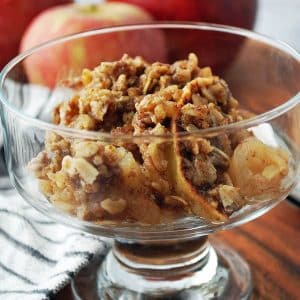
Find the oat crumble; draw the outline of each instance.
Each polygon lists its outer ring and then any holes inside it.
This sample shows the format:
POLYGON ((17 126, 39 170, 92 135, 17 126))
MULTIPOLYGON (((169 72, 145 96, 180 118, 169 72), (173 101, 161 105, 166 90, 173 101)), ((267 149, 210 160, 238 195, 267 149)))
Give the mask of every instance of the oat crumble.
POLYGON ((116 137, 126 135, 144 135, 173 136, 165 141, 149 141, 137 143, 129 140, 110 143, 94 140, 69 138, 52 132, 47 133, 45 139, 45 150, 29 163, 29 167, 38 179, 41 190, 50 201, 64 210, 82 219, 98 222, 109 220, 119 220, 152 224, 164 222, 178 216, 193 214, 216 220, 225 220, 234 212, 247 203, 247 198, 263 191, 275 192, 288 171, 288 155, 282 150, 277 150, 263 144, 249 132, 244 130, 229 134, 225 132, 215 137, 203 138, 190 135, 181 139, 181 133, 192 133, 202 129, 224 125, 243 120, 245 115, 238 107, 238 101, 234 99, 225 81, 212 73, 209 67, 199 68, 197 55, 191 53, 186 60, 177 61, 170 65, 158 62, 150 64, 140 57, 133 58, 125 55, 117 62, 103 62, 93 70, 83 69, 81 77, 70 80, 65 84, 76 89, 76 94, 69 100, 58 105, 53 112, 53 120, 54 124, 85 130, 107 132, 116 137))

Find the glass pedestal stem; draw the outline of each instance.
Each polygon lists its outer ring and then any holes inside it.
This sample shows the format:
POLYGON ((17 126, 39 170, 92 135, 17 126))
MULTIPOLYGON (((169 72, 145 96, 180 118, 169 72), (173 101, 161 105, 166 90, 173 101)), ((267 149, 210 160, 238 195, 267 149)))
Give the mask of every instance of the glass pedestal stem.
POLYGON ((251 296, 252 286, 251 273, 248 265, 233 249, 213 238, 202 237, 191 241, 161 242, 140 244, 116 241, 106 257, 96 257, 93 262, 76 276, 71 285, 74 299, 91 300, 99 299, 104 300, 136 300, 159 299, 186 300, 219 299, 247 299, 251 296))
POLYGON ((250 270, 244 260, 231 249, 217 241, 210 243, 205 236, 198 239, 186 242, 146 244, 136 244, 120 242, 116 242, 99 269, 97 276, 97 291, 100 299, 214 299, 218 298, 227 299, 247 299, 251 292, 252 287, 250 270))

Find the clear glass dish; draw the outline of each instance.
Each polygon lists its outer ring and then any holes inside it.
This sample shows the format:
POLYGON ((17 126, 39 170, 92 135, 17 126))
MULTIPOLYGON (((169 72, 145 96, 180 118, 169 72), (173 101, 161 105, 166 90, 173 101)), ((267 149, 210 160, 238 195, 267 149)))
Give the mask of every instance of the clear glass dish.
POLYGON ((245 261, 230 248, 212 239, 210 243, 206 236, 219 230, 229 229, 259 217, 285 198, 295 185, 298 172, 300 139, 299 135, 300 105, 300 55, 285 44, 243 29, 210 24, 158 23, 107 28, 81 33, 55 40, 21 54, 9 63, 2 71, 0 81, 1 111, 6 157, 11 180, 22 197, 38 210, 57 221, 98 236, 114 238, 115 242, 112 249, 102 263, 95 262, 93 270, 77 278, 72 284, 75 299, 86 299, 98 297, 102 299, 207 299, 223 298, 234 299, 246 298, 251 295, 251 273, 245 261), (116 220, 95 223, 81 220, 56 207, 40 192, 37 181, 28 169, 28 163, 45 149, 45 134, 51 132, 66 138, 95 141, 115 146, 129 142, 138 146, 144 143, 168 144, 173 142, 174 135, 115 136, 108 133, 81 130, 54 125, 51 121, 51 112, 58 103, 69 98, 77 90, 60 84, 72 75, 80 74, 83 67, 96 67, 95 62, 118 60, 125 53, 142 56, 150 61, 173 62, 187 57, 190 52, 197 53, 201 66, 211 66, 215 74, 224 78, 241 107, 257 116, 233 124, 210 128, 180 135, 180 140, 216 139, 221 136, 233 134, 242 130, 249 131, 266 145, 283 149, 289 154, 289 173, 276 193, 261 191, 260 195, 250 198, 247 205, 235 212, 226 220, 212 220, 191 215, 179 216, 174 219, 156 224, 145 224, 141 222, 121 222, 116 220), (60 62, 59 51, 75 49, 75 45, 82 45, 90 39, 107 45, 91 52, 80 51, 80 60, 77 55, 60 62), (36 77, 28 72, 28 68, 47 60, 49 67, 42 76, 36 77), (84 66, 82 57, 94 57, 84 66))

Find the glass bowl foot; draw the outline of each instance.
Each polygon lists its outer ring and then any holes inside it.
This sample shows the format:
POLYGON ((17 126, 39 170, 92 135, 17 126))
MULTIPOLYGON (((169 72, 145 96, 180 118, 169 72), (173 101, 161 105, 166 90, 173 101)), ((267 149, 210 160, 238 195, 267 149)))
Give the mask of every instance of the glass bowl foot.
POLYGON ((175 300, 214 299, 249 299, 252 289, 252 281, 249 266, 235 251, 226 245, 214 239, 209 242, 202 238, 201 240, 161 246, 147 245, 125 244, 116 243, 102 262, 96 261, 78 275, 72 282, 72 288, 74 299, 128 300, 169 299, 175 300))

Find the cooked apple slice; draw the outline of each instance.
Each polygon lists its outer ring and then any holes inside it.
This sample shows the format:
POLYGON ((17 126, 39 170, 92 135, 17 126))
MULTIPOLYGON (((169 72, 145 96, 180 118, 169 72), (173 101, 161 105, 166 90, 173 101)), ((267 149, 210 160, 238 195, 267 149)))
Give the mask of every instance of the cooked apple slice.
POLYGON ((190 208, 194 214, 198 215, 198 216, 218 221, 224 221, 229 217, 221 211, 218 207, 218 203, 214 202, 210 203, 208 199, 202 195, 193 184, 191 179, 188 179, 187 172, 184 160, 185 158, 181 150, 181 142, 178 135, 179 129, 174 120, 172 126, 172 130, 174 137, 173 147, 170 147, 169 153, 168 166, 168 172, 171 182, 172 182, 177 194, 185 199, 189 204, 190 208))
POLYGON ((275 193, 280 191, 283 178, 288 175, 288 165, 289 157, 288 152, 282 149, 277 149, 264 144, 260 140, 253 136, 241 142, 236 148, 230 162, 229 173, 235 186, 239 187, 242 195, 249 197, 256 197, 262 195, 262 194, 275 193))

